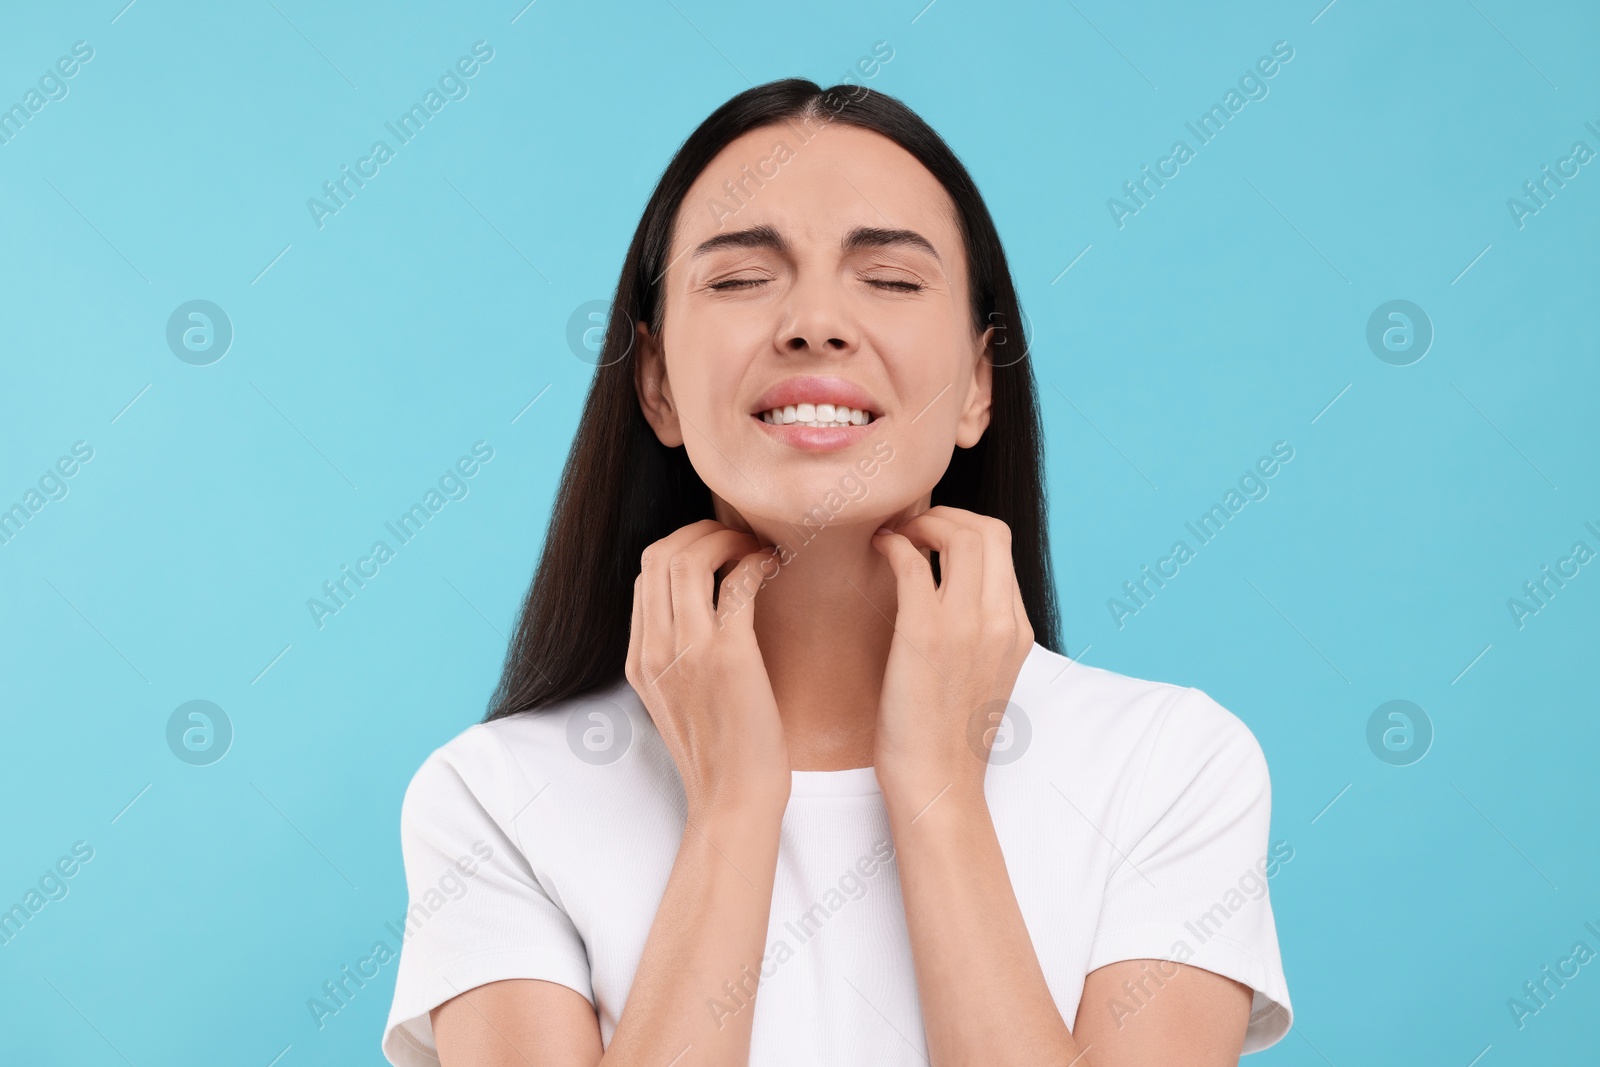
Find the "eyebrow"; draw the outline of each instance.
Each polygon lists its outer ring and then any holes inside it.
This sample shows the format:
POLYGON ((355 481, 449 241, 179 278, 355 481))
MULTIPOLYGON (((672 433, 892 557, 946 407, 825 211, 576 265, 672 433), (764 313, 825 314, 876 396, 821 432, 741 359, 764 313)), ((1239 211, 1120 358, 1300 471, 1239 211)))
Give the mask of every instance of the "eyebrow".
MULTIPOLYGON (((841 243, 842 251, 848 253, 874 248, 901 246, 914 248, 932 255, 936 261, 943 262, 932 243, 913 230, 858 227, 847 234, 841 243)), ((767 248, 785 256, 791 251, 787 242, 770 224, 716 235, 698 245, 692 254, 697 257, 725 248, 767 248)))
POLYGON ((698 257, 723 248, 752 248, 765 247, 781 254, 788 254, 789 246, 782 236, 770 225, 761 225, 756 227, 719 234, 707 239, 695 248, 693 255, 698 257))
POLYGON ((865 249, 901 246, 910 247, 928 253, 937 261, 943 262, 931 242, 917 232, 903 229, 858 228, 846 235, 842 245, 843 251, 848 253, 865 249))

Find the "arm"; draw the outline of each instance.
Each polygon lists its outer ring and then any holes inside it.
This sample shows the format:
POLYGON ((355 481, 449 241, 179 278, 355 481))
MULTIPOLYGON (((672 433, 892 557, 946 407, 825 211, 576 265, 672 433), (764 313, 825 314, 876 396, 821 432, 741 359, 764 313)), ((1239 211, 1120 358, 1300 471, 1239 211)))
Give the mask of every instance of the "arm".
POLYGON ((1136 1067, 1171 1062, 1201 1067, 1231 1067, 1237 1063, 1250 1013, 1251 988, 1212 972, 1162 960, 1124 960, 1099 968, 1086 979, 1075 1025, 1069 1032, 1051 996, 1016 899, 983 794, 957 793, 953 785, 929 805, 939 788, 924 788, 921 802, 905 794, 885 793, 915 964, 930 1062, 936 1067, 952 1064, 1052 1064, 1058 1067, 1136 1067))
POLYGON ((1087 1059, 1095 1067, 1120 1067, 1174 1061, 1205 1067, 1234 1067, 1239 1061, 1254 995, 1250 987, 1210 971, 1166 960, 1123 960, 1098 968, 1087 976, 1074 1027, 1074 1036, 1093 1051, 1087 1059))
POLYGON ((610 1048, 603 1053, 598 1019, 585 996, 563 985, 532 979, 500 981, 475 988, 432 1011, 435 1038, 443 1067, 592 1067, 597 1064, 743 1065, 747 1060, 753 1015, 746 992, 731 998, 722 983, 729 980, 753 993, 764 949, 779 841, 782 809, 719 814, 687 828, 610 1048), (745 1004, 731 1014, 714 1014, 707 1005, 714 998, 726 1005, 745 1004))
POLYGON ((936 1067, 960 1064, 1039 1065, 1110 1067, 1117 1061, 1079 1058, 1081 1050, 1054 1005, 1007 874, 1001 850, 981 789, 929 784, 923 787, 905 786, 885 790, 931 1064, 936 1067))
POLYGON ((876 759, 892 831, 932 1067, 974 1064, 1124 1067, 1170 1061, 1211 1067, 1238 1062, 1251 1000, 1247 987, 1198 968, 1180 967, 1157 996, 1147 997, 1137 1019, 1120 1027, 1106 1002, 1142 973, 1137 963, 1122 961, 1096 969, 1086 980, 1078 1032, 1069 1031, 1049 991, 1011 885, 983 791, 989 744, 1033 639, 1011 564, 1009 531, 996 519, 937 506, 875 538, 874 544, 894 565, 898 600, 896 624, 879 712, 876 759), (926 550, 939 551, 943 581, 935 588, 926 550))
POLYGON ((748 1060, 755 996, 768 926, 782 819, 789 795, 790 769, 781 724, 747 608, 760 585, 759 566, 771 557, 749 536, 707 519, 679 529, 646 549, 635 588, 626 675, 638 691, 679 771, 688 808, 680 847, 611 1043, 602 1055, 598 1020, 585 998, 574 990, 533 979, 491 983, 435 1008, 436 1040, 444 1067, 592 1067, 595 1063, 684 1067, 742 1067, 748 1060), (714 573, 731 559, 741 562, 724 581, 718 606, 712 600, 714 573))

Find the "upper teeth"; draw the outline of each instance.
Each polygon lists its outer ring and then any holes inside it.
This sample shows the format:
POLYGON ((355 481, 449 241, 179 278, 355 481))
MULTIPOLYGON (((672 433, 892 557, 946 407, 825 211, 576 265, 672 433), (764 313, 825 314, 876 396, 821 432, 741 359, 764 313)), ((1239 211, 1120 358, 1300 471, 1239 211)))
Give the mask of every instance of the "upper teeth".
POLYGON ((823 403, 801 403, 768 410, 761 413, 762 421, 774 424, 798 424, 816 427, 832 427, 868 424, 874 417, 867 411, 846 406, 823 403))

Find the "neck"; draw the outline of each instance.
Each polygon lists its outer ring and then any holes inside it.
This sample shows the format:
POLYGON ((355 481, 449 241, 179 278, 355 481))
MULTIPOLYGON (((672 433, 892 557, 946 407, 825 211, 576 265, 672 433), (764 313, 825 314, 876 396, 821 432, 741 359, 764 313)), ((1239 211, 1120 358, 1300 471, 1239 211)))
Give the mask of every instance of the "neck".
MULTIPOLYGON (((783 724, 793 770, 834 770, 871 765, 879 700, 897 610, 896 579, 887 561, 870 544, 880 520, 874 518, 859 524, 832 523, 820 529, 743 519, 718 499, 716 517, 727 525, 750 530, 762 544, 783 544, 783 562, 755 597, 753 626, 783 724)), ((927 508, 926 501, 905 514, 915 514, 927 508)))

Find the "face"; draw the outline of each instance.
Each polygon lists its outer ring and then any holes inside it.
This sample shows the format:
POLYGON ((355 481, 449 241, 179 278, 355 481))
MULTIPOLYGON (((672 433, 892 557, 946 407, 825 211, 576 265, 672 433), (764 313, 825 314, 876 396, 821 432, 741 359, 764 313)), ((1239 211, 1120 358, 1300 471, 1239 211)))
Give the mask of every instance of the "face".
POLYGON ((694 182, 679 211, 662 290, 665 323, 659 338, 638 325, 638 385, 642 408, 663 444, 685 447, 690 461, 716 498, 719 520, 758 532, 781 531, 821 506, 833 524, 877 524, 923 511, 955 448, 975 445, 989 422, 990 366, 982 356, 993 329, 976 330, 969 301, 967 264, 954 204, 939 182, 905 150, 876 132, 816 119, 756 129, 729 144, 694 182))

